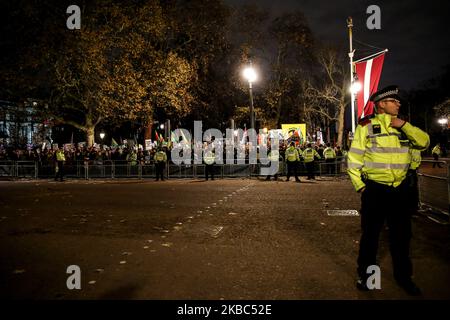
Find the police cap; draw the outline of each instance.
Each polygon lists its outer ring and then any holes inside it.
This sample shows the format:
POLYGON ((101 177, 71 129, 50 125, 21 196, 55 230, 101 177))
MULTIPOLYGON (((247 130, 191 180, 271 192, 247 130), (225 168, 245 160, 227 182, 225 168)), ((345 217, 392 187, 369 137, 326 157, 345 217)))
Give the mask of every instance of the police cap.
POLYGON ((393 85, 384 88, 376 92, 370 97, 370 101, 377 102, 387 98, 393 98, 398 100, 402 100, 398 94, 399 91, 398 86, 393 85))

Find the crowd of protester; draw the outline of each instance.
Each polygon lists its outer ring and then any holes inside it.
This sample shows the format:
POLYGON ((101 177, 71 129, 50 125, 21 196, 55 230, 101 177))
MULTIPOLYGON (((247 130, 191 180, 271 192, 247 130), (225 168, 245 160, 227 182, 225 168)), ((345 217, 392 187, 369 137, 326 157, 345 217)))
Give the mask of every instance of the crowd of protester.
MULTIPOLYGON (((150 150, 145 150, 141 147, 120 146, 112 147, 103 147, 97 146, 87 147, 80 145, 69 147, 63 146, 66 161, 66 165, 75 164, 79 162, 88 162, 94 164, 100 164, 112 161, 126 162, 133 165, 142 164, 152 164, 154 156, 160 146, 167 154, 168 160, 171 161, 171 152, 174 147, 180 150, 179 155, 182 156, 184 152, 188 152, 187 149, 191 149, 191 159, 195 160, 197 155, 195 148, 199 149, 208 143, 200 143, 195 146, 180 143, 173 145, 154 145, 150 150)), ((23 148, 16 148, 0 144, 0 161, 36 161, 41 165, 53 165, 55 161, 55 157, 56 147, 49 147, 43 148, 39 146, 23 148)), ((256 152, 258 160, 260 157, 259 148, 248 143, 235 145, 234 152, 234 159, 240 159, 244 158, 248 160, 249 156, 252 152, 256 152)), ((223 149, 223 158, 225 162, 227 155, 227 146, 221 142, 213 142, 215 150, 223 149)), ((284 153, 288 145, 288 141, 280 141, 279 146, 279 153, 284 160, 284 153)), ((323 152, 326 146, 322 144, 317 143, 314 147, 323 159, 323 152)), ((339 147, 335 147, 337 159, 342 158, 346 152, 339 147)), ((306 143, 298 146, 298 149, 303 150, 306 148, 306 143)))

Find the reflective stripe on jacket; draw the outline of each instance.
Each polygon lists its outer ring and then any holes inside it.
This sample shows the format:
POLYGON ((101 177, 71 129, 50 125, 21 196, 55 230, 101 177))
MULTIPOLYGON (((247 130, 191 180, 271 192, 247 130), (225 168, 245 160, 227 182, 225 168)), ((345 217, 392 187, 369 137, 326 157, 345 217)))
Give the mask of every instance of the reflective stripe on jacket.
POLYGON ((214 152, 210 151, 208 151, 204 156, 204 162, 209 165, 214 164, 215 160, 215 156, 214 152))
POLYGON ((131 163, 132 166, 133 164, 133 166, 137 164, 137 154, 133 152, 133 153, 127 155, 127 161, 131 163))
POLYGON ((286 148, 285 155, 286 161, 291 162, 299 161, 299 155, 295 147, 292 146, 287 149, 286 148))
POLYGON ((165 152, 163 151, 159 151, 155 154, 154 159, 157 162, 166 162, 167 160, 167 156, 165 152))
POLYGON ((391 116, 387 114, 378 114, 365 125, 358 125, 355 132, 351 147, 348 153, 347 165, 348 167, 347 171, 355 188, 357 191, 365 186, 363 176, 370 180, 386 185, 390 185, 395 187, 399 186, 406 176, 407 171, 410 167, 411 157, 409 150, 412 148, 419 150, 425 150, 429 144, 429 136, 422 130, 406 122, 403 126, 400 131, 390 126, 391 120, 391 116), (401 131, 403 132, 406 140, 402 139, 401 131))
POLYGON ((56 157, 57 161, 66 161, 65 158, 64 152, 62 150, 58 150, 57 152, 56 150, 56 157))
POLYGON ((317 151, 314 149, 310 148, 306 148, 303 152, 302 156, 303 156, 305 164, 306 163, 308 163, 314 161, 314 157, 321 158, 317 151))
POLYGON ((329 147, 327 147, 324 151, 324 158, 327 159, 334 159, 336 158, 336 154, 333 148, 329 147))

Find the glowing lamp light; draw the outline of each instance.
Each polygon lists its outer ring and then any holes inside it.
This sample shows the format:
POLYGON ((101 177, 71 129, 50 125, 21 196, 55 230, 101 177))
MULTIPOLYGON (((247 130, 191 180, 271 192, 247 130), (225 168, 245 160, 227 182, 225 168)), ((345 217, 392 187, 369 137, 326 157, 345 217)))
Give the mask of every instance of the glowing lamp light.
POLYGON ((353 83, 350 88, 351 93, 355 94, 361 90, 362 88, 362 86, 360 82, 357 81, 353 83))
POLYGON ((248 80, 247 81, 251 83, 256 81, 257 77, 256 71, 251 67, 248 67, 244 69, 243 74, 244 78, 248 80))
POLYGON ((448 119, 446 118, 441 118, 437 120, 439 121, 438 122, 439 124, 444 126, 445 125, 448 123, 448 119))

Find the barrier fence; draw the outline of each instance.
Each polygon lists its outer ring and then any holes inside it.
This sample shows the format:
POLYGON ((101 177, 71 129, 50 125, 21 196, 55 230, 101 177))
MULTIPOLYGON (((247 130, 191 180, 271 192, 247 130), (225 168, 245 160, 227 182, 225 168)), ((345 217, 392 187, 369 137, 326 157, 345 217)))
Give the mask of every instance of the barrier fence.
MULTIPOLYGON (((64 178, 83 179, 108 178, 136 178, 143 179, 156 177, 156 171, 154 163, 142 163, 122 161, 80 161, 64 164, 64 178)), ((0 161, 0 177, 7 178, 25 178, 36 179, 41 178, 46 179, 55 177, 55 164, 42 164, 38 162, 30 161, 0 161)), ((233 164, 214 164, 214 173, 217 178, 242 178, 256 176, 260 175, 260 169, 265 166, 259 163, 255 164, 239 164, 236 159, 233 164)), ((186 178, 203 178, 205 174, 205 164, 196 164, 188 165, 184 164, 178 165, 171 163, 165 167, 165 174, 167 178, 175 178, 179 179, 186 178)), ((320 176, 336 176, 346 174, 346 162, 340 159, 332 163, 327 163, 320 161, 315 161, 315 175, 320 176)), ((297 168, 298 175, 302 176, 307 174, 306 168, 303 162, 299 162, 297 168)), ((287 167, 285 163, 280 160, 278 174, 281 176, 286 175, 287 167)))
POLYGON ((421 204, 443 213, 448 217, 450 204, 450 186, 449 165, 444 161, 423 160, 418 170, 418 176, 419 198, 421 204))

